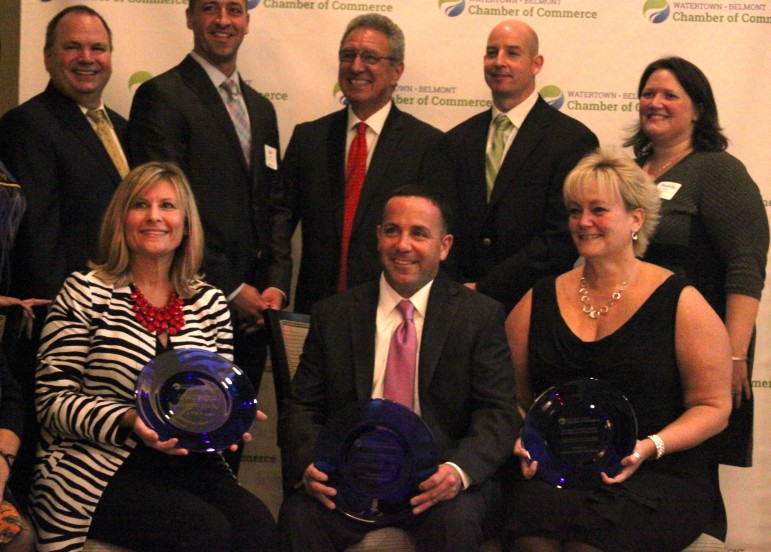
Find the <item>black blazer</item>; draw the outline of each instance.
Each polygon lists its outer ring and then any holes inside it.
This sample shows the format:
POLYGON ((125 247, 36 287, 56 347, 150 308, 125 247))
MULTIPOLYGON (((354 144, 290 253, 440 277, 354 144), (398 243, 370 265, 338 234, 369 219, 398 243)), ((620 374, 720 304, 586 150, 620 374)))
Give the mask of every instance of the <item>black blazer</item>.
MULTIPOLYGON (((61 92, 50 82, 45 91, 5 114, 0 121, 0 156, 21 185, 27 205, 13 253, 11 294, 18 297, 55 298, 65 279, 72 271, 87 269, 87 261, 94 258, 102 216, 121 178, 109 155, 77 103, 61 92)), ((106 109, 118 138, 125 150, 126 120, 116 112, 106 109)))
POLYGON ((599 145, 597 138, 586 126, 554 109, 539 97, 518 132, 501 165, 489 204, 486 199, 485 152, 492 109, 474 116, 449 131, 445 137, 456 189, 458 210, 454 245, 451 253, 460 270, 459 278, 467 282, 477 282, 477 290, 500 300, 509 311, 539 278, 547 274, 560 274, 570 269, 578 256, 567 229, 567 216, 562 197, 562 187, 566 176, 584 155, 599 145))
POLYGON ((289 214, 283 206, 277 179, 278 171, 266 163, 266 148, 274 148, 276 164, 279 160, 279 141, 276 115, 272 103, 242 81, 240 85, 249 115, 252 137, 251 168, 247 166, 235 129, 221 97, 203 68, 188 55, 178 66, 142 84, 135 94, 131 109, 128 136, 130 156, 133 165, 152 160, 174 161, 186 172, 194 193, 205 231, 205 254, 203 268, 207 281, 220 288, 228 295, 244 282, 261 289, 267 286, 274 286, 288 292, 291 279, 291 256, 289 240, 278 242, 273 239, 272 227, 276 219, 289 214))
MULTIPOLYGON (((292 226, 284 232, 291 234, 298 223, 302 222, 302 258, 294 306, 295 311, 307 313, 314 302, 335 293, 339 272, 344 203, 347 108, 314 121, 297 125, 287 148, 280 178, 292 209, 292 226)), ((438 186, 442 178, 438 175, 446 164, 440 150, 442 133, 437 129, 400 110, 393 105, 380 135, 369 165, 354 219, 349 248, 347 281, 349 288, 376 279, 382 271, 377 251, 376 227, 381 221, 383 208, 391 192, 404 184, 422 184, 428 186, 438 186)))
MULTIPOLYGON (((436 278, 430 293, 421 341, 418 372, 421 415, 434 435, 441 462, 453 462, 462 468, 478 484, 483 483, 510 457, 521 420, 515 405, 513 368, 504 332, 504 311, 499 303, 472 291, 441 274, 436 278)), ((282 416, 280 429, 286 481, 298 481, 313 458, 313 449, 317 435, 331 413, 354 401, 370 398, 373 383, 376 313, 379 291, 378 282, 374 281, 321 301, 312 308, 311 326, 293 385, 289 413, 282 416)))

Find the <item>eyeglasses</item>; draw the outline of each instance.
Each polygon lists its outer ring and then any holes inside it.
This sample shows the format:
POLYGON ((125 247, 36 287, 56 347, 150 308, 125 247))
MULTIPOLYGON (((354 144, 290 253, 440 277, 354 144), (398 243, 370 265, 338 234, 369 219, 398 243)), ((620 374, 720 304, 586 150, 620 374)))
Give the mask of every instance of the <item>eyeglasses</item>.
POLYGON ((374 53, 365 51, 363 52, 358 52, 354 50, 341 50, 338 55, 340 63, 348 64, 352 64, 358 55, 364 64, 371 66, 377 65, 381 61, 386 59, 394 62, 395 58, 391 56, 379 56, 374 53))

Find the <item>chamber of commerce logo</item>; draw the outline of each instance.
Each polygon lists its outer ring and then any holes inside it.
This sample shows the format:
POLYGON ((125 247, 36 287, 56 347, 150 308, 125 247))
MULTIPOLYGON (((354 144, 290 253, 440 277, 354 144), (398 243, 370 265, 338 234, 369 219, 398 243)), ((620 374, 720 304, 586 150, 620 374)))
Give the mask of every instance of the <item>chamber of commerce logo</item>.
POLYGON ((670 8, 668 2, 665 0, 647 0, 644 5, 643 10, 644 15, 653 23, 661 23, 669 17, 670 13, 670 8))
POLYGON ((132 90, 134 86, 139 85, 148 80, 152 78, 152 74, 146 71, 138 71, 133 73, 130 77, 128 82, 129 90, 132 90))
POLYGON ((465 7, 465 0, 439 0, 439 6, 445 14, 450 17, 454 17, 460 15, 464 11, 465 7))
POLYGON ((539 91, 540 96, 551 106, 558 110, 563 106, 565 100, 563 92, 558 86, 552 85, 547 85, 539 91))
POLYGON ((348 101, 340 88, 339 83, 335 83, 333 90, 333 95, 335 98, 341 105, 346 106, 348 105, 348 101))

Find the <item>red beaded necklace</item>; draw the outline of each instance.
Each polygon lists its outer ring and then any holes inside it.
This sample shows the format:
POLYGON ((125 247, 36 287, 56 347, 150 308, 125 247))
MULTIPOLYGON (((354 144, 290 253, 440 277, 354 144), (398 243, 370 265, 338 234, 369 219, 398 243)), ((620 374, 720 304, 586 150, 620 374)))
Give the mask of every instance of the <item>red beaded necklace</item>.
POLYGON ((184 301, 177 295, 175 291, 171 292, 167 304, 163 307, 155 307, 150 304, 142 293, 138 286, 134 283, 133 292, 129 295, 134 302, 132 309, 135 313, 135 318, 144 327, 150 331, 159 335, 166 333, 172 335, 176 335, 185 324, 183 316, 182 308, 184 301))

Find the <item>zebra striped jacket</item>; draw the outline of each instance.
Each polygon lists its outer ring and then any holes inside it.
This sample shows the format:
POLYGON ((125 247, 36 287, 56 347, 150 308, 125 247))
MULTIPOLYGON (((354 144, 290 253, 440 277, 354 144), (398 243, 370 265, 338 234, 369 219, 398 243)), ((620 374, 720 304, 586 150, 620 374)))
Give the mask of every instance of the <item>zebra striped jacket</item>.
MULTIPOLYGON (((116 288, 91 273, 72 273, 65 282, 48 315, 41 339, 36 376, 35 402, 41 433, 31 491, 33 515, 38 533, 38 551, 73 551, 81 549, 88 533, 92 517, 103 491, 112 476, 130 454, 137 442, 131 430, 119 426, 120 418, 134 406, 134 386, 139 372, 156 354, 156 336, 145 329, 135 320, 128 286, 116 288)), ((183 312, 185 324, 177 335, 168 337, 174 348, 196 348, 212 351, 232 360, 232 329, 226 299, 220 290, 202 282, 196 282, 194 296, 184 301, 183 312)))

